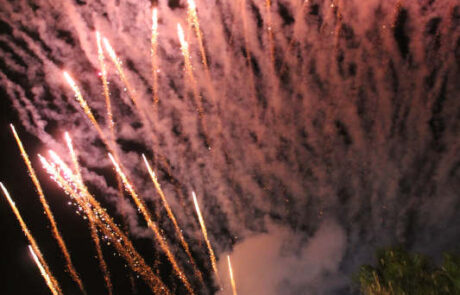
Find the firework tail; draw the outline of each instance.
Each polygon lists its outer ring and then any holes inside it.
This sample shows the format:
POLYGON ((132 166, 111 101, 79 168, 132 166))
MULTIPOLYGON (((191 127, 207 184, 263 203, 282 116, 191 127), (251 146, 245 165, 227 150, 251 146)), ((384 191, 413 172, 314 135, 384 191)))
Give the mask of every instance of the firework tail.
POLYGON ((62 162, 57 164, 65 176, 61 175, 56 167, 43 157, 39 155, 42 165, 56 183, 83 208, 89 208, 96 218, 94 220, 96 225, 103 234, 111 238, 112 244, 118 252, 125 260, 133 271, 140 275, 154 293, 164 295, 171 295, 170 291, 157 275, 156 276, 150 267, 146 263, 142 257, 135 249, 128 237, 124 233, 115 223, 112 218, 93 196, 87 191, 85 187, 78 186, 76 176, 72 174, 69 168, 62 162))
POLYGON ((55 288, 52 282, 50 277, 46 272, 43 266, 40 262, 31 245, 28 246, 30 252, 32 256, 34 261, 39 269, 39 270, 41 274, 45 280, 46 283, 53 295, 59 295, 58 291, 55 288))
POLYGON ((189 27, 193 27, 195 30, 195 34, 197 38, 202 62, 206 77, 209 83, 211 95, 210 94, 211 100, 213 105, 215 105, 215 92, 211 77, 208 63, 204 46, 202 33, 200 27, 196 7, 194 0, 188 0, 188 21, 189 27))
POLYGON ((57 294, 62 295, 62 292, 57 281, 52 274, 47 263, 46 262, 35 240, 23 219, 21 215, 5 186, 0 181, 0 187, 2 190, 4 195, 8 201, 16 217, 19 222, 21 227, 29 242, 35 253, 45 272, 49 278, 53 286, 57 293, 57 294))
POLYGON ((236 286, 236 284, 234 278, 233 271, 231 263, 230 256, 227 256, 228 267, 229 269, 229 273, 232 289, 233 295, 237 295, 236 286))
POLYGON ((176 233, 180 240, 181 244, 189 258, 195 274, 199 281, 204 285, 203 277, 200 271, 199 271, 193 258, 188 244, 185 239, 174 215, 167 201, 163 191, 160 185, 156 176, 144 154, 142 154, 143 159, 152 181, 160 197, 168 215, 174 226, 176 233))
POLYGON ((181 50, 183 57, 184 57, 185 69, 193 91, 194 101, 196 105, 199 118, 200 125, 203 131, 205 140, 205 144, 209 150, 211 146, 206 125, 205 120, 204 112, 202 104, 202 98, 199 92, 197 83, 195 77, 193 73, 193 68, 190 57, 189 47, 187 42, 185 38, 183 30, 180 24, 178 22, 177 27, 178 37, 180 42, 181 50))
POLYGON ((79 287, 82 293, 86 294, 83 284, 72 262, 69 252, 60 232, 58 228, 52 212, 46 199, 43 191, 39 181, 33 168, 30 160, 28 155, 23 146, 22 142, 19 137, 16 131, 14 126, 11 124, 10 126, 15 139, 19 148, 22 157, 26 165, 33 183, 39 196, 39 199, 44 209, 45 214, 50 222, 51 228, 52 233, 58 244, 65 259, 67 268, 71 277, 79 287))
MULTIPOLYGON (((103 38, 103 43, 106 50, 114 63, 121 80, 124 84, 128 95, 134 105, 135 109, 139 116, 143 124, 147 130, 147 134, 149 134, 150 140, 153 147, 152 151, 156 156, 156 149, 155 147, 157 143, 153 136, 154 133, 151 122, 145 114, 143 108, 139 105, 139 101, 134 90, 131 86, 124 72, 121 62, 117 56, 113 48, 110 44, 107 38, 103 38)), ((163 155, 159 155, 160 159, 163 155)), ((113 151, 108 151, 111 153, 113 151)))
POLYGON ((114 130, 114 125, 112 109, 111 105, 110 92, 108 84, 107 75, 107 71, 105 61, 105 57, 103 52, 100 33, 96 31, 96 37, 98 52, 98 58, 101 70, 100 75, 102 83, 103 88, 103 92, 106 104, 107 122, 110 130, 112 143, 113 144, 115 131, 114 130))
POLYGON ((77 100, 87 116, 97 130, 103 141, 105 141, 106 140, 103 132, 96 120, 89 106, 81 93, 80 89, 79 88, 73 79, 68 72, 64 71, 63 74, 65 79, 72 89, 74 91, 76 100, 77 100))
POLYGON ((198 40, 200 52, 202 60, 202 62, 206 72, 207 72, 209 76, 209 70, 205 51, 203 41, 202 34, 199 23, 197 14, 196 5, 194 1, 195 0, 189 0, 187 1, 188 5, 188 20, 189 26, 194 28, 195 29, 195 33, 198 40))
POLYGON ((154 233, 154 235, 162 250, 163 250, 178 276, 185 286, 190 294, 194 294, 193 290, 185 275, 179 266, 176 260, 171 251, 169 246, 164 239, 156 223, 152 220, 151 216, 144 203, 139 197, 134 189, 134 187, 121 169, 119 165, 111 154, 109 152, 109 157, 113 164, 117 173, 119 174, 124 184, 126 189, 132 197, 136 205, 141 212, 145 220, 154 233))
MULTIPOLYGON (((85 207, 85 211, 88 217, 88 221, 90 229, 91 236, 94 242, 97 254, 97 256, 100 268, 103 275, 108 292, 109 295, 113 295, 113 288, 108 268, 103 256, 103 253, 101 248, 100 241, 94 219, 95 219, 93 212, 91 211, 86 202, 84 202, 85 207)), ((77 155, 74 149, 70 135, 65 131, 65 139, 72 161, 74 168, 74 172, 79 182, 79 185, 84 186, 83 178, 82 178, 79 164, 77 155)), ((87 190, 86 185, 85 188, 87 190)))
POLYGON ((209 253, 211 264, 213 269, 220 284, 220 279, 218 274, 216 258, 210 242, 208 238, 207 230, 205 224, 204 220, 202 216, 196 196, 195 192, 192 192, 193 199, 196 211, 201 228, 209 253))
POLYGON ((140 110, 141 109, 138 103, 138 99, 136 94, 125 74, 123 69, 122 64, 115 52, 113 48, 110 44, 107 38, 103 38, 103 40, 104 46, 115 66, 121 79, 125 86, 127 94, 132 101, 135 106, 140 110))

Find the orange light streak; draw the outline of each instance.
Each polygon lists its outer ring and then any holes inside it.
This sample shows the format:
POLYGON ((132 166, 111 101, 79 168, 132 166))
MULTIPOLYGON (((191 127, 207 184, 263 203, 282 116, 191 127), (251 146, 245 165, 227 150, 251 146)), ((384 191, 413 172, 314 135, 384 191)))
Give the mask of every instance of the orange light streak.
POLYGON ((134 187, 121 169, 119 165, 115 160, 113 156, 109 152, 109 157, 113 164, 117 173, 119 174, 127 190, 132 197, 136 205, 139 209, 148 225, 154 233, 154 235, 161 248, 165 253, 173 267, 178 276, 184 284, 190 294, 194 294, 193 290, 185 275, 179 266, 176 260, 171 252, 169 247, 161 233, 156 223, 152 220, 151 216, 144 203, 139 197, 134 189, 134 187))
POLYGON ((204 220, 202 216, 196 196, 195 192, 192 192, 193 199, 198 218, 202 231, 204 238, 208 248, 211 264, 214 271, 218 280, 220 281, 217 268, 217 264, 215 255, 208 237, 207 231, 204 220))
POLYGON ((59 295, 58 291, 55 288, 51 280, 49 275, 46 272, 44 268, 40 262, 32 247, 29 245, 28 247, 30 252, 32 256, 34 261, 39 269, 40 272, 53 295, 59 295))
POLYGON ((227 256, 228 265, 229 269, 230 278, 233 294, 233 295, 237 295, 236 286, 236 284, 234 278, 233 271, 230 259, 230 256, 227 256))
POLYGON ((110 44, 107 38, 103 38, 103 43, 105 48, 116 67, 119 74, 120 78, 125 85, 126 91, 129 97, 137 109, 140 111, 141 109, 138 103, 138 100, 134 90, 128 80, 126 76, 122 67, 122 64, 120 60, 117 56, 113 48, 110 44))
POLYGON ((90 208, 97 218, 95 218, 96 224, 103 234, 111 238, 112 243, 118 252, 125 260, 134 272, 138 273, 144 280, 154 293, 165 295, 171 295, 171 293, 158 276, 156 276, 150 267, 146 263, 136 250, 129 239, 115 223, 111 217, 85 188, 76 184, 78 180, 74 174, 62 176, 59 171, 68 172, 70 169, 57 156, 57 162, 55 162, 59 167, 59 169, 55 166, 51 164, 43 157, 39 155, 39 157, 45 170, 50 174, 52 179, 70 196, 83 208, 90 208), (84 205, 87 201, 89 204, 84 205))
POLYGON ((96 35, 98 54, 98 58, 101 70, 101 78, 103 87, 103 91, 105 99, 106 104, 107 120, 111 135, 112 144, 113 144, 115 131, 114 128, 113 114, 112 111, 110 95, 110 91, 108 86, 107 73, 104 54, 102 47, 101 38, 100 34, 97 30, 96 35))
POLYGON ((167 201, 163 191, 154 172, 146 158, 144 154, 142 154, 143 159, 152 181, 160 197, 168 215, 174 226, 176 232, 185 251, 189 258, 195 273, 195 274, 203 285, 204 283, 201 272, 199 271, 193 258, 188 244, 185 239, 174 215, 167 201))
POLYGON ((11 129, 20 151, 22 157, 27 167, 30 176, 39 196, 39 199, 44 209, 45 214, 50 222, 51 228, 52 233, 58 244, 65 259, 67 268, 71 277, 79 287, 82 293, 86 294, 83 284, 72 262, 69 252, 55 221, 54 216, 52 212, 46 199, 40 183, 37 177, 34 169, 28 155, 23 146, 22 142, 19 137, 16 131, 14 126, 10 124, 11 129))
POLYGON ((209 150, 211 149, 211 145, 206 126, 203 107, 202 106, 202 98, 199 92, 197 84, 195 77, 193 73, 193 67, 191 62, 189 50, 189 46, 185 39, 183 30, 180 24, 178 22, 177 26, 178 36, 180 43, 181 47, 181 51, 184 58, 185 68, 189 78, 191 85, 193 91, 194 101, 196 105, 200 123, 200 125, 202 128, 205 140, 205 144, 209 150))
POLYGON ((200 51, 203 65, 207 75, 209 79, 210 77, 208 64, 203 42, 202 32, 201 32, 198 18, 197 14, 196 5, 194 1, 195 0, 189 0, 187 1, 188 5, 188 18, 189 26, 193 26, 194 27, 196 36, 198 40, 199 46, 200 51))
MULTIPOLYGON (((110 273, 108 269, 107 265, 104 259, 99 237, 97 233, 97 229, 95 225, 95 218, 94 214, 86 202, 82 202, 84 206, 85 211, 88 217, 89 224, 91 235, 95 245, 98 260, 100 268, 104 278, 109 295, 113 295, 113 288, 112 283, 110 277, 110 273)), ((68 132, 65 132, 65 139, 74 167, 75 174, 81 186, 84 186, 83 178, 82 177, 79 164, 77 155, 73 147, 72 141, 70 136, 68 132)), ((58 157, 53 151, 53 157, 58 157)))
POLYGON ((35 240, 23 219, 20 213, 5 186, 0 181, 0 187, 2 190, 4 195, 8 201, 17 219, 18 220, 23 231, 32 247, 45 271, 51 281, 53 286, 57 292, 57 294, 62 294, 62 292, 57 281, 52 274, 47 263, 46 262, 35 240))
POLYGON ((80 90, 75 82, 68 72, 64 71, 63 74, 67 82, 73 90, 74 91, 76 100, 77 100, 87 116, 97 131, 103 141, 106 142, 106 138, 94 116, 89 106, 86 101, 83 97, 80 90))

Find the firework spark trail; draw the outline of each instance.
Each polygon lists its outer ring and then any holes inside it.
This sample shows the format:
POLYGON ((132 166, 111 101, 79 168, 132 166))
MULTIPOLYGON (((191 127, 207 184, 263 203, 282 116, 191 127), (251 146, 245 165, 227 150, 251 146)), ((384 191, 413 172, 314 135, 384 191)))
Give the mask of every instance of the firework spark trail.
POLYGON ((22 229, 38 258, 39 261, 43 267, 44 270, 47 275, 52 283, 53 286, 57 293, 58 294, 62 294, 62 290, 61 290, 57 281, 52 274, 47 263, 46 262, 35 240, 23 219, 21 215, 5 186, 0 181, 0 186, 14 213, 16 217, 19 222, 22 229))
POLYGON ((144 154, 142 154, 143 159, 152 181, 160 197, 169 217, 173 224, 177 234, 184 249, 189 258, 195 273, 195 274, 202 284, 204 284, 203 278, 201 273, 198 269, 190 251, 189 246, 185 239, 174 215, 167 201, 163 191, 159 183, 155 174, 147 160, 144 154))
POLYGON ((153 100, 155 105, 158 104, 159 100, 158 91, 158 68, 157 59, 158 37, 158 15, 157 8, 153 8, 152 11, 152 25, 151 48, 151 55, 152 73, 153 83, 152 87, 153 95, 153 100))
POLYGON ((103 275, 108 292, 109 295, 113 295, 113 288, 112 283, 110 277, 110 273, 108 269, 108 267, 104 259, 103 253, 101 248, 100 241, 95 223, 95 218, 93 213, 90 208, 86 207, 85 210, 87 213, 89 223, 90 231, 93 241, 94 241, 97 254, 97 256, 100 268, 103 275))
POLYGON ((115 129, 111 104, 110 93, 107 77, 107 71, 105 61, 104 53, 102 48, 100 32, 96 32, 96 36, 98 52, 98 58, 101 70, 100 74, 103 87, 103 91, 106 103, 107 121, 111 134, 111 138, 112 144, 115 139, 115 129))
MULTIPOLYGON (((131 86, 126 76, 122 67, 121 62, 117 56, 113 48, 110 44, 107 38, 103 38, 103 42, 105 47, 117 69, 120 78, 125 85, 126 91, 129 97, 133 103, 136 110, 141 120, 148 132, 152 146, 152 151, 154 155, 157 155, 156 148, 157 143, 153 136, 154 132, 151 125, 151 121, 148 118, 144 112, 142 107, 139 104, 139 102, 134 90, 131 86)), ((159 158, 163 157, 160 153, 159 158)), ((112 153, 111 151, 108 152, 112 153)))
POLYGON ((194 28, 195 29, 195 33, 198 40, 200 52, 202 60, 203 65, 208 75, 209 75, 209 71, 206 54, 205 51, 203 41, 202 34, 199 23, 197 14, 196 5, 194 1, 195 0, 189 0, 187 1, 188 5, 188 20, 189 26, 194 28))
POLYGON ((205 121, 204 112, 202 104, 202 98, 199 92, 197 83, 195 77, 193 73, 193 67, 191 61, 188 43, 185 39, 184 33, 182 27, 178 22, 177 26, 178 36, 180 42, 181 50, 182 54, 184 58, 185 68, 192 87, 195 103, 197 107, 197 111, 199 116, 200 125, 202 128, 204 134, 206 147, 207 146, 209 150, 211 146, 209 138, 205 121))
POLYGON ((105 136, 103 132, 95 118, 89 106, 86 101, 83 97, 80 90, 75 82, 68 72, 63 71, 63 74, 66 80, 73 90, 75 94, 75 97, 84 111, 87 116, 95 128, 102 140, 109 149, 111 145, 109 145, 105 136))
MULTIPOLYGON (((92 238, 94 242, 96 250, 100 268, 104 278, 109 295, 113 295, 113 288, 112 283, 110 277, 110 273, 108 269, 107 265, 104 259, 99 237, 97 233, 97 229, 95 225, 95 217, 92 211, 88 206, 87 202, 83 202, 85 211, 88 217, 88 221, 92 238)), ((70 135, 65 131, 65 139, 74 167, 75 174, 78 180, 80 185, 84 186, 83 178, 82 178, 79 164, 77 155, 74 149, 70 135)), ((86 185, 85 188, 87 190, 86 185)))
POLYGON ((211 264, 213 269, 220 284, 220 279, 218 274, 216 258, 210 242, 208 238, 207 230, 199 207, 195 192, 193 190, 192 194, 194 203, 198 218, 202 231, 209 253, 211 264))
POLYGON ((177 23, 177 29, 179 41, 180 41, 181 51, 184 58, 185 68, 192 86, 193 91, 197 106, 197 110, 201 119, 202 115, 203 117, 202 99, 199 93, 197 83, 193 73, 193 67, 191 63, 189 48, 188 43, 185 39, 184 33, 181 25, 177 23))
POLYGON ((215 106, 215 95, 216 97, 215 91, 210 72, 206 54, 204 46, 202 33, 200 27, 196 7, 194 0, 188 0, 188 21, 189 27, 193 27, 195 30, 195 34, 197 38, 202 61, 206 77, 208 81, 208 87, 211 93, 210 97, 213 106, 215 106))
POLYGON ((59 295, 58 291, 55 288, 50 278, 46 272, 43 266, 40 262, 31 245, 28 246, 30 252, 32 256, 34 261, 39 269, 40 272, 53 295, 59 295))
POLYGON ((138 273, 144 280, 150 288, 156 294, 167 295, 171 295, 170 291, 146 263, 142 256, 137 252, 129 239, 115 223, 112 218, 93 196, 83 187, 77 185, 78 180, 76 176, 72 174, 69 168, 59 159, 56 163, 61 171, 66 175, 64 177, 55 166, 51 164, 43 157, 39 155, 42 165, 56 183, 83 208, 89 208, 96 217, 94 220, 97 226, 106 236, 111 237, 112 243, 118 252, 125 260, 134 272, 138 273), (86 201, 90 204, 85 204, 86 201))
POLYGON ((28 155, 23 146, 22 142, 19 137, 16 131, 14 126, 10 124, 11 129, 20 151, 22 157, 27 167, 30 176, 39 196, 39 199, 44 209, 45 214, 47 217, 50 223, 53 236, 56 240, 64 256, 66 262, 66 266, 70 274, 72 279, 77 283, 82 293, 86 294, 83 284, 72 262, 69 252, 61 234, 58 228, 52 212, 46 199, 43 191, 39 181, 33 168, 30 160, 28 155))
MULTIPOLYGON (((110 143, 112 147, 116 147, 115 128, 115 124, 113 120, 113 116, 111 104, 110 94, 107 77, 107 72, 104 53, 102 47, 101 37, 99 32, 96 32, 96 38, 98 50, 98 57, 101 69, 101 78, 106 105, 107 119, 107 124, 109 125, 110 135, 110 143)), ((121 180, 117 174, 117 186, 119 194, 120 199, 124 198, 123 190, 123 186, 121 180)), ((114 148, 110 148, 105 142, 107 149, 113 153, 116 159, 118 159, 118 154, 114 148)), ((126 220, 123 215, 123 222, 126 226, 126 220)), ((132 275, 129 276, 132 277, 132 275)))
POLYGON ((233 293, 233 295, 237 295, 236 286, 236 284, 234 279, 233 272, 230 259, 230 256, 227 256, 227 258, 229 270, 230 279, 233 293))
POLYGON ((120 176, 127 190, 130 194, 143 215, 149 227, 154 231, 155 237, 161 248, 164 251, 178 276, 184 284, 190 294, 194 294, 193 290, 184 273, 180 268, 167 243, 161 233, 156 223, 152 219, 149 212, 146 207, 143 201, 139 197, 135 191, 133 186, 111 154, 109 152, 109 157, 113 164, 117 172, 120 176))
POLYGON ((104 46, 109 55, 116 67, 121 80, 124 83, 126 91, 129 97, 135 106, 138 111, 142 114, 143 114, 142 109, 140 105, 136 94, 134 89, 132 87, 128 80, 122 67, 122 64, 120 60, 116 54, 113 48, 110 44, 107 38, 103 38, 103 40, 104 46))

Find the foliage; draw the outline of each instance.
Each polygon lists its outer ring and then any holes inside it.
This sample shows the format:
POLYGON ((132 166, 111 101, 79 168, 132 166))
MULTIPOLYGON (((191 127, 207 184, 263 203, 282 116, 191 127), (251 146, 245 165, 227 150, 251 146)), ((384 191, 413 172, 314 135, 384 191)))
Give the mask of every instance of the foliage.
POLYGON ((440 267, 436 267, 429 258, 423 255, 410 253, 401 248, 396 248, 382 249, 377 251, 377 266, 362 265, 356 277, 362 294, 369 295, 443 295, 460 294, 460 256, 445 253, 443 256, 443 262, 440 267))

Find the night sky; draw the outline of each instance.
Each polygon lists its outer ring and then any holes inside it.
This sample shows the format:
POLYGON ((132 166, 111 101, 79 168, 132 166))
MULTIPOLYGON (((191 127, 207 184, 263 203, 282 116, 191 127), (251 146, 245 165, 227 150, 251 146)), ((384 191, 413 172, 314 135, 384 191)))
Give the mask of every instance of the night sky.
MULTIPOLYGON (((454 0, 395 1, 361 0, 246 0, 230 1, 196 0, 197 14, 206 58, 204 64, 195 25, 189 25, 188 1, 38 1, 0 1, 0 181, 7 187, 65 295, 82 293, 66 271, 65 260, 53 236, 49 224, 8 124, 13 123, 28 153, 87 294, 107 294, 85 215, 44 170, 36 154, 47 156, 51 148, 70 166, 72 162, 64 141, 65 130, 72 136, 86 187, 114 219, 172 294, 188 294, 128 192, 119 193, 116 174, 103 139, 88 119, 62 75, 67 70, 76 81, 105 137, 110 138, 110 128, 100 74, 96 30, 109 40, 123 66, 126 82, 104 49, 115 130, 115 152, 128 175, 197 294, 232 294, 226 256, 231 257, 238 294, 353 294, 351 278, 362 263, 373 263, 375 249, 396 244, 440 259, 442 251, 459 251, 460 221, 460 4, 454 0), (152 165, 205 282, 200 285, 140 155, 144 154, 152 165), (216 257, 220 280, 214 274, 192 199, 195 190, 216 257), (154 62, 158 85, 155 89, 151 52, 152 6, 158 9, 158 43, 154 62), (187 68, 177 33, 177 23, 183 26, 192 66, 187 68)), ((0 200, 0 294, 51 294, 27 250, 28 242, 3 194, 0 200)), ((151 290, 139 275, 131 271, 110 241, 99 234, 115 294, 151 294, 151 290)))

